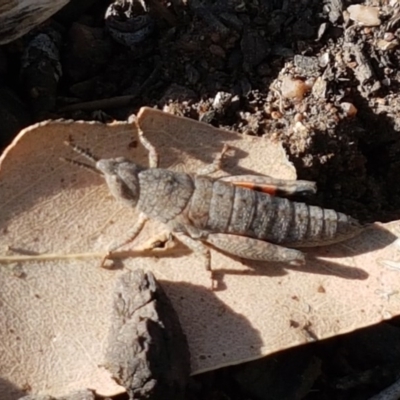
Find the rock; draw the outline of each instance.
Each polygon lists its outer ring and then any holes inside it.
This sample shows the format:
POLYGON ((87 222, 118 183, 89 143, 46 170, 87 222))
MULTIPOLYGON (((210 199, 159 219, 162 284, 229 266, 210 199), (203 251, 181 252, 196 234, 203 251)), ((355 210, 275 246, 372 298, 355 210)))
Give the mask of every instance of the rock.
POLYGON ((375 7, 361 5, 357 4, 358 5, 352 5, 347 8, 347 10, 349 13, 350 19, 364 26, 379 26, 381 22, 379 16, 379 8, 375 7))
POLYGON ((322 77, 318 77, 315 82, 312 88, 312 93, 315 98, 319 98, 321 99, 326 97, 327 83, 327 81, 322 77))
POLYGON ((313 57, 300 55, 295 55, 294 58, 294 63, 298 71, 301 75, 305 77, 309 77, 313 76, 315 77, 319 75, 319 71, 320 69, 319 65, 319 61, 317 57, 313 57))
POLYGON ((66 4, 70 1, 68 0, 16 0, 12 1, 8 0, 0 0, 0 44, 6 44, 20 37, 53 15, 66 4))
POLYGON ((344 113, 347 117, 352 117, 356 116, 358 110, 357 109, 352 103, 346 102, 342 102, 340 105, 340 106, 344 113))
POLYGON ((299 79, 294 79, 290 77, 286 76, 282 79, 281 92, 282 96, 285 98, 297 100, 301 100, 309 89, 309 86, 303 81, 299 79))
POLYGON ((190 371, 190 356, 186 339, 181 329, 178 317, 168 298, 151 273, 144 273, 142 269, 125 273, 119 278, 114 294, 113 322, 110 329, 105 366, 119 384, 125 387, 130 399, 146 399, 150 398, 154 400, 173 399, 183 399, 190 371))
POLYGON ((47 29, 33 37, 25 47, 22 57, 21 73, 21 77, 24 87, 30 98, 33 114, 36 120, 43 120, 51 117, 55 109, 58 83, 62 76, 62 67, 60 57, 60 49, 62 42, 61 33, 49 27, 47 29))

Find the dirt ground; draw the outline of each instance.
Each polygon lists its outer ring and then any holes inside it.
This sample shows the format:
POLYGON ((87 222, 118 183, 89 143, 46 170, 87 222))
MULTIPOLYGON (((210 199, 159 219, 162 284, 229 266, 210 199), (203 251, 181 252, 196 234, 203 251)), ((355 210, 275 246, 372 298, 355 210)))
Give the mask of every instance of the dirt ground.
MULTIPOLYGON (((143 106, 151 106, 248 135, 266 136, 282 142, 301 179, 316 180, 320 192, 308 202, 344 212, 365 221, 392 221, 400 218, 400 93, 400 2, 393 0, 368 0, 362 5, 379 7, 379 18, 365 9, 354 15, 347 8, 355 2, 338 0, 230 0, 146 1, 146 11, 139 2, 117 1, 104 18, 109 1, 73 1, 46 23, 18 40, 0 48, 0 112, 3 122, 1 146, 5 146, 22 126, 48 118, 63 118, 107 121, 126 118, 143 106)), ((193 377, 187 398, 195 400, 296 399, 366 399, 391 384, 400 374, 400 337, 399 322, 394 320, 366 330, 302 348, 286 351, 274 357, 193 377)))

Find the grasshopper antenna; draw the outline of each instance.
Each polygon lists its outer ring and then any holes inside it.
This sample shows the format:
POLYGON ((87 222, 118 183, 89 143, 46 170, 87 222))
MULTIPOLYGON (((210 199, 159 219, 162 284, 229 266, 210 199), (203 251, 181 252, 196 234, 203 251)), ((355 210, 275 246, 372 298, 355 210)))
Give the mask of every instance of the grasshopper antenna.
POLYGON ((94 167, 91 165, 86 164, 82 162, 78 161, 68 158, 60 157, 59 159, 64 162, 66 162, 79 167, 90 171, 98 175, 104 175, 94 167))
POLYGON ((81 155, 87 159, 95 164, 95 163, 100 160, 92 154, 88 149, 85 149, 73 143, 74 142, 70 139, 71 140, 64 141, 64 144, 68 146, 74 150, 77 153, 81 155))
MULTIPOLYGON (((81 147, 73 143, 72 140, 64 141, 65 145, 71 148, 77 153, 81 155, 93 163, 96 164, 99 159, 94 156, 88 149, 81 148, 81 147)), ((60 157, 60 160, 64 161, 82 168, 86 169, 99 175, 103 174, 99 171, 93 166, 79 161, 73 160, 69 158, 60 157)))

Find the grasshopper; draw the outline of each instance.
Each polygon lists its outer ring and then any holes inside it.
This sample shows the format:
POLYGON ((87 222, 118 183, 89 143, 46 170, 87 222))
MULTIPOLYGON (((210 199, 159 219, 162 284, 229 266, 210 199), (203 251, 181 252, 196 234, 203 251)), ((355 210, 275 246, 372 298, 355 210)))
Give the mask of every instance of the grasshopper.
POLYGON ((155 219, 166 225, 172 234, 187 247, 204 255, 207 269, 211 271, 210 246, 230 255, 237 256, 243 259, 279 262, 300 265, 305 263, 305 254, 296 248, 321 246, 339 242, 357 235, 364 228, 356 219, 336 211, 289 200, 285 196, 301 193, 312 193, 316 191, 315 183, 307 181, 281 180, 265 176, 232 176, 216 179, 208 176, 220 168, 222 157, 228 149, 227 145, 211 164, 196 174, 190 174, 159 168, 159 158, 155 149, 145 137, 143 132, 139 131, 139 140, 149 153, 149 168, 142 167, 124 158, 98 159, 89 152, 70 142, 65 142, 74 150, 93 163, 95 167, 69 159, 72 163, 88 168, 103 175, 110 191, 115 198, 129 207, 136 207, 140 212, 138 219, 129 233, 129 239, 110 250, 108 256, 118 248, 132 240, 139 234, 148 219, 155 219))

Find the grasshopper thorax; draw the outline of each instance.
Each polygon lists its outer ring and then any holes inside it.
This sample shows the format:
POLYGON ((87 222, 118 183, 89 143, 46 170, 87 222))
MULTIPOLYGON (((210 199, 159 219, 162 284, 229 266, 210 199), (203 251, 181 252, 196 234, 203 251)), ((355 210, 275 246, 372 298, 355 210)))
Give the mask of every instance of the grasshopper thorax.
POLYGON ((139 199, 140 191, 139 177, 138 176, 139 172, 143 170, 140 166, 122 157, 110 159, 101 159, 96 162, 96 169, 100 171, 103 174, 110 191, 116 199, 132 207, 135 207, 139 199))

